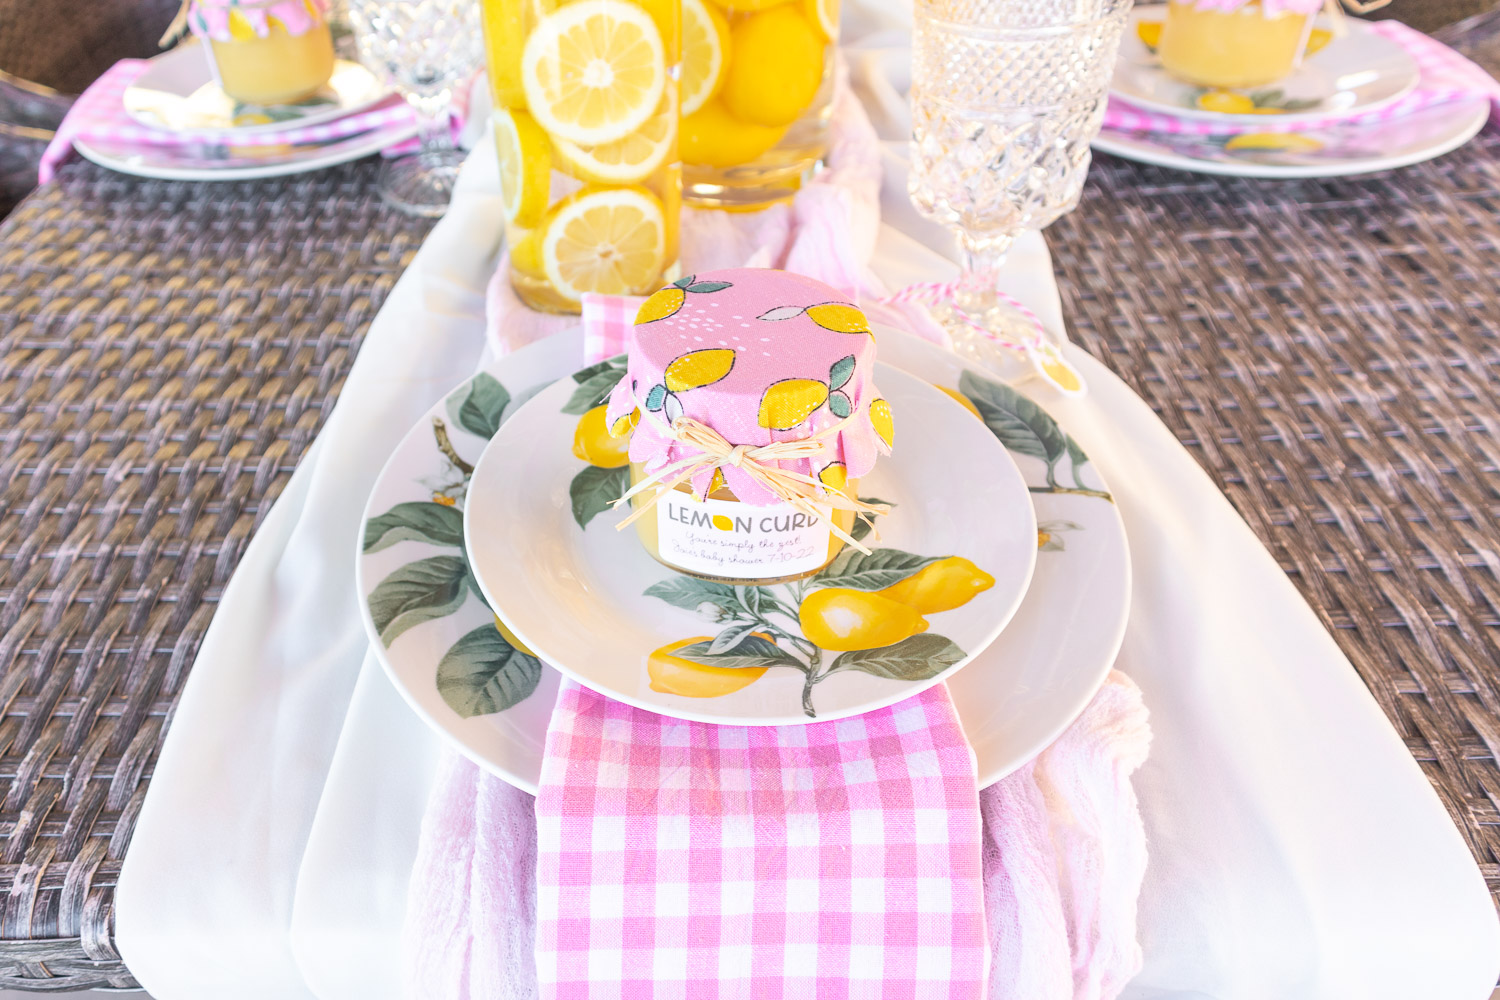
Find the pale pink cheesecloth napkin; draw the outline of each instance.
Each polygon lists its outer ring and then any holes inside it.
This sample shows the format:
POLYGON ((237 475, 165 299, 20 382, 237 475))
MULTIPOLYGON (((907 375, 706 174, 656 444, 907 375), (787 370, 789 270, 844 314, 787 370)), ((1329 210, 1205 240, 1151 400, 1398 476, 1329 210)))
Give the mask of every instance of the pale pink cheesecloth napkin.
MULTIPOLYGON (((627 706, 565 680, 549 728, 538 797, 534 799, 454 756, 444 765, 424 821, 404 932, 409 995, 460 1000, 499 997, 753 996, 1107 998, 1115 996, 1140 965, 1134 914, 1146 857, 1142 826, 1129 778, 1145 759, 1150 735, 1138 690, 1128 677, 1113 671, 1098 695, 1057 742, 1003 781, 977 794, 974 759, 944 686, 858 718, 790 727, 735 727, 683 722, 627 706)), ((867 305, 884 292, 862 262, 878 228, 879 147, 858 102, 840 86, 829 169, 788 205, 749 216, 684 213, 683 258, 695 271, 747 263, 808 272, 859 297, 873 316, 930 334, 931 323, 900 322, 910 314, 867 305)), ((489 289, 492 345, 502 353, 577 321, 531 314, 513 298, 503 268, 489 289)), ((601 298, 585 303, 585 363, 619 352, 634 312, 627 300, 601 298)))
POLYGON ((1477 98, 1490 100, 1492 115, 1500 111, 1500 82, 1472 61, 1442 43, 1398 21, 1370 22, 1369 27, 1404 49, 1414 60, 1420 72, 1419 84, 1411 93, 1384 107, 1370 112, 1281 121, 1277 115, 1258 116, 1255 122, 1191 119, 1140 109, 1119 98, 1111 96, 1103 121, 1105 128, 1191 135, 1230 135, 1252 132, 1309 131, 1336 125, 1359 125, 1390 121, 1441 104, 1477 98))

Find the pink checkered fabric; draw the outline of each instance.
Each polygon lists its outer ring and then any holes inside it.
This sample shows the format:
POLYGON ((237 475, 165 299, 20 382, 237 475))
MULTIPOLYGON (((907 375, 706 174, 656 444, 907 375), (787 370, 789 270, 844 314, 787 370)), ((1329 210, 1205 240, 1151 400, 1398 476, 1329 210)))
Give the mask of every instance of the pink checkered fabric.
POLYGON ((615 356, 626 351, 626 336, 645 297, 618 296, 587 293, 582 298, 582 322, 584 334, 584 357, 593 361, 615 356))
POLYGON ((1395 20, 1370 23, 1369 28, 1399 45, 1410 54, 1419 67, 1421 78, 1417 88, 1400 100, 1369 113, 1281 121, 1277 115, 1265 115, 1250 123, 1184 118, 1139 109, 1116 97, 1111 97, 1103 121, 1105 127, 1122 130, 1194 135, 1231 135, 1249 132, 1304 132, 1336 125, 1361 124, 1389 121, 1434 106, 1462 100, 1487 99, 1492 103, 1492 114, 1500 108, 1500 83, 1477 65, 1445 45, 1395 20))
POLYGON ((537 803, 537 972, 543 998, 571 998, 977 998, 984 995, 988 964, 981 862, 981 828, 974 758, 945 689, 937 687, 886 709, 843 720, 788 727, 735 727, 682 721, 636 709, 565 680, 549 727, 537 803))
MULTIPOLYGON (((144 60, 122 60, 110 68, 77 99, 42 155, 38 173, 39 182, 45 184, 55 176, 56 170, 69 156, 77 138, 122 141, 151 145, 183 145, 193 143, 223 143, 225 133, 211 130, 170 131, 145 127, 131 118, 124 108, 123 93, 150 65, 144 60)), ((329 141, 345 138, 377 128, 409 124, 415 119, 412 109, 395 94, 370 108, 329 122, 268 132, 234 134, 235 146, 277 145, 329 141)), ((397 135, 396 141, 404 141, 406 137, 397 135)))

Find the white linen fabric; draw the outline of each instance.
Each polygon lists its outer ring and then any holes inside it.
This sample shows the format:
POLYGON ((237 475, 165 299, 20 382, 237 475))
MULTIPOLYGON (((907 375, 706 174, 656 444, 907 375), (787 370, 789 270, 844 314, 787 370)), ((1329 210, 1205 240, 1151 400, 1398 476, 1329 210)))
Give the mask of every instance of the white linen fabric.
POLYGON ((354 570, 360 511, 392 444, 446 391, 474 370, 482 353, 483 285, 494 265, 502 216, 493 151, 466 170, 450 212, 436 227, 374 321, 328 423, 252 541, 226 590, 184 689, 127 854, 115 901, 118 948, 137 977, 160 1000, 310 995, 295 964, 287 938, 298 867, 367 643, 359 616, 354 570))
MULTIPOLYGON (((1067 349, 1091 387, 1084 400, 1046 399, 1116 489, 1135 561, 1134 605, 1118 666, 1138 681, 1152 710, 1153 754, 1135 778, 1151 853, 1139 915, 1146 967, 1124 993, 1132 1000, 1478 999, 1489 996, 1500 964, 1500 926, 1476 867, 1430 786, 1316 616, 1209 479, 1136 395, 1078 348, 1067 349)), ((255 538, 229 587, 186 686, 130 848, 116 901, 118 946, 157 1000, 252 997, 393 998, 400 994, 399 939, 421 818, 440 756, 439 743, 391 689, 360 635, 353 570, 359 511, 391 447, 429 406, 480 362, 484 286, 497 251, 500 212, 492 147, 482 141, 465 170, 453 212, 437 227, 377 318, 330 421, 255 538)), ((951 240, 913 214, 905 197, 902 11, 846 4, 846 36, 867 38, 849 54, 857 88, 888 145, 874 271, 890 286, 952 277, 951 240)), ((1007 287, 1060 333, 1062 319, 1044 243, 1032 236, 1012 253, 1007 287)))

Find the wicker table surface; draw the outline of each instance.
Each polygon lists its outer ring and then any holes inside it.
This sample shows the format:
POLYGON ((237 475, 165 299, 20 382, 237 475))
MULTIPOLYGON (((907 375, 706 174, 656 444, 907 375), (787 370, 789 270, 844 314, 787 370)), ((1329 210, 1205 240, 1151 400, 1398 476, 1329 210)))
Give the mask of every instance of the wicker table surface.
MULTIPOLYGON (((248 540, 328 414, 367 326, 428 227, 384 210, 373 195, 369 162, 284 181, 215 185, 140 182, 76 163, 0 225, 0 965, 0 986, 83 987, 132 983, 112 944, 113 887, 172 707, 216 602, 248 540)), ((1081 209, 1049 232, 1072 335, 1140 392, 1220 484, 1330 627, 1429 776, 1498 892, 1500 839, 1493 793, 1500 790, 1500 621, 1500 341, 1500 138, 1488 133, 1469 147, 1432 164, 1368 178, 1284 183, 1212 179, 1100 158, 1081 209)))

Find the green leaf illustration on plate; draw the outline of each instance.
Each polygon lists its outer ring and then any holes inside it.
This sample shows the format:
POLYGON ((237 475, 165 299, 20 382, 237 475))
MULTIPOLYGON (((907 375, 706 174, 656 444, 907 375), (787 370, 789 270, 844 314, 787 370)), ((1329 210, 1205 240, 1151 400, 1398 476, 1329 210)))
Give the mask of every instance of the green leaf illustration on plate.
POLYGON ((975 406, 986 425, 1009 451, 1043 460, 1046 465, 1045 486, 1028 486, 1030 492, 1085 495, 1113 501, 1111 493, 1087 487, 1078 477, 1089 459, 1075 440, 1065 433, 1046 411, 1014 388, 979 376, 966 370, 959 379, 959 391, 975 406), (1057 481, 1058 465, 1065 456, 1070 459, 1072 486, 1065 486, 1057 481))
POLYGON ((644 592, 645 596, 654 597, 680 608, 702 614, 714 621, 721 620, 726 609, 740 606, 740 601, 734 586, 683 576, 676 576, 650 586, 644 592), (714 609, 705 614, 705 606, 714 609))
POLYGON ((908 578, 926 566, 947 556, 921 556, 895 549, 874 549, 868 555, 852 548, 845 548, 829 565, 812 579, 811 585, 815 587, 836 587, 867 592, 881 590, 908 578))
POLYGON ((512 707, 531 695, 539 683, 543 667, 538 659, 510 645, 493 624, 486 624, 466 634, 453 645, 438 663, 436 680, 438 689, 445 702, 461 716, 466 718, 497 713, 512 707))
POLYGON ((586 528, 589 522, 600 513, 612 508, 612 503, 629 489, 630 467, 605 468, 591 465, 585 467, 575 476, 570 485, 571 506, 573 515, 580 528, 586 528))
POLYGON ((1051 520, 1039 522, 1038 527, 1038 549, 1043 552, 1066 551, 1066 544, 1063 533, 1085 530, 1083 526, 1070 520, 1051 520))
POLYGON ((626 372, 625 355, 619 355, 573 373, 572 377, 577 386, 562 410, 565 414, 582 415, 607 401, 610 394, 626 372))
POLYGON ((850 669, 862 671, 878 677, 910 681, 930 679, 963 659, 966 654, 947 637, 931 633, 921 633, 885 647, 844 652, 835 659, 829 669, 829 673, 850 669))
POLYGON ((407 502, 398 504, 389 511, 366 521, 362 548, 367 554, 380 551, 402 541, 415 540, 443 546, 463 546, 463 515, 456 507, 432 502, 407 502))
POLYGON ((467 563, 461 556, 436 556, 409 563, 395 570, 377 585, 368 597, 368 604, 374 623, 384 645, 388 648, 396 638, 415 625, 451 614, 461 606, 468 590, 467 581, 469 574, 467 563))
POLYGON ((496 379, 486 373, 479 373, 445 401, 449 416, 457 424, 471 433, 486 439, 493 437, 500 425, 504 411, 510 401, 510 394, 496 379))
POLYGON ((718 652, 712 651, 712 643, 700 642, 678 649, 674 655, 690 661, 713 666, 738 669, 779 666, 785 666, 803 669, 802 662, 775 644, 759 636, 746 634, 730 647, 718 652))
MULTIPOLYGON (((860 515, 856 518, 850 532, 851 537, 857 541, 861 541, 870 535, 874 528, 872 517, 860 515)), ((861 497, 860 500, 865 503, 874 505, 883 504, 893 509, 897 504, 874 497, 861 497)))

